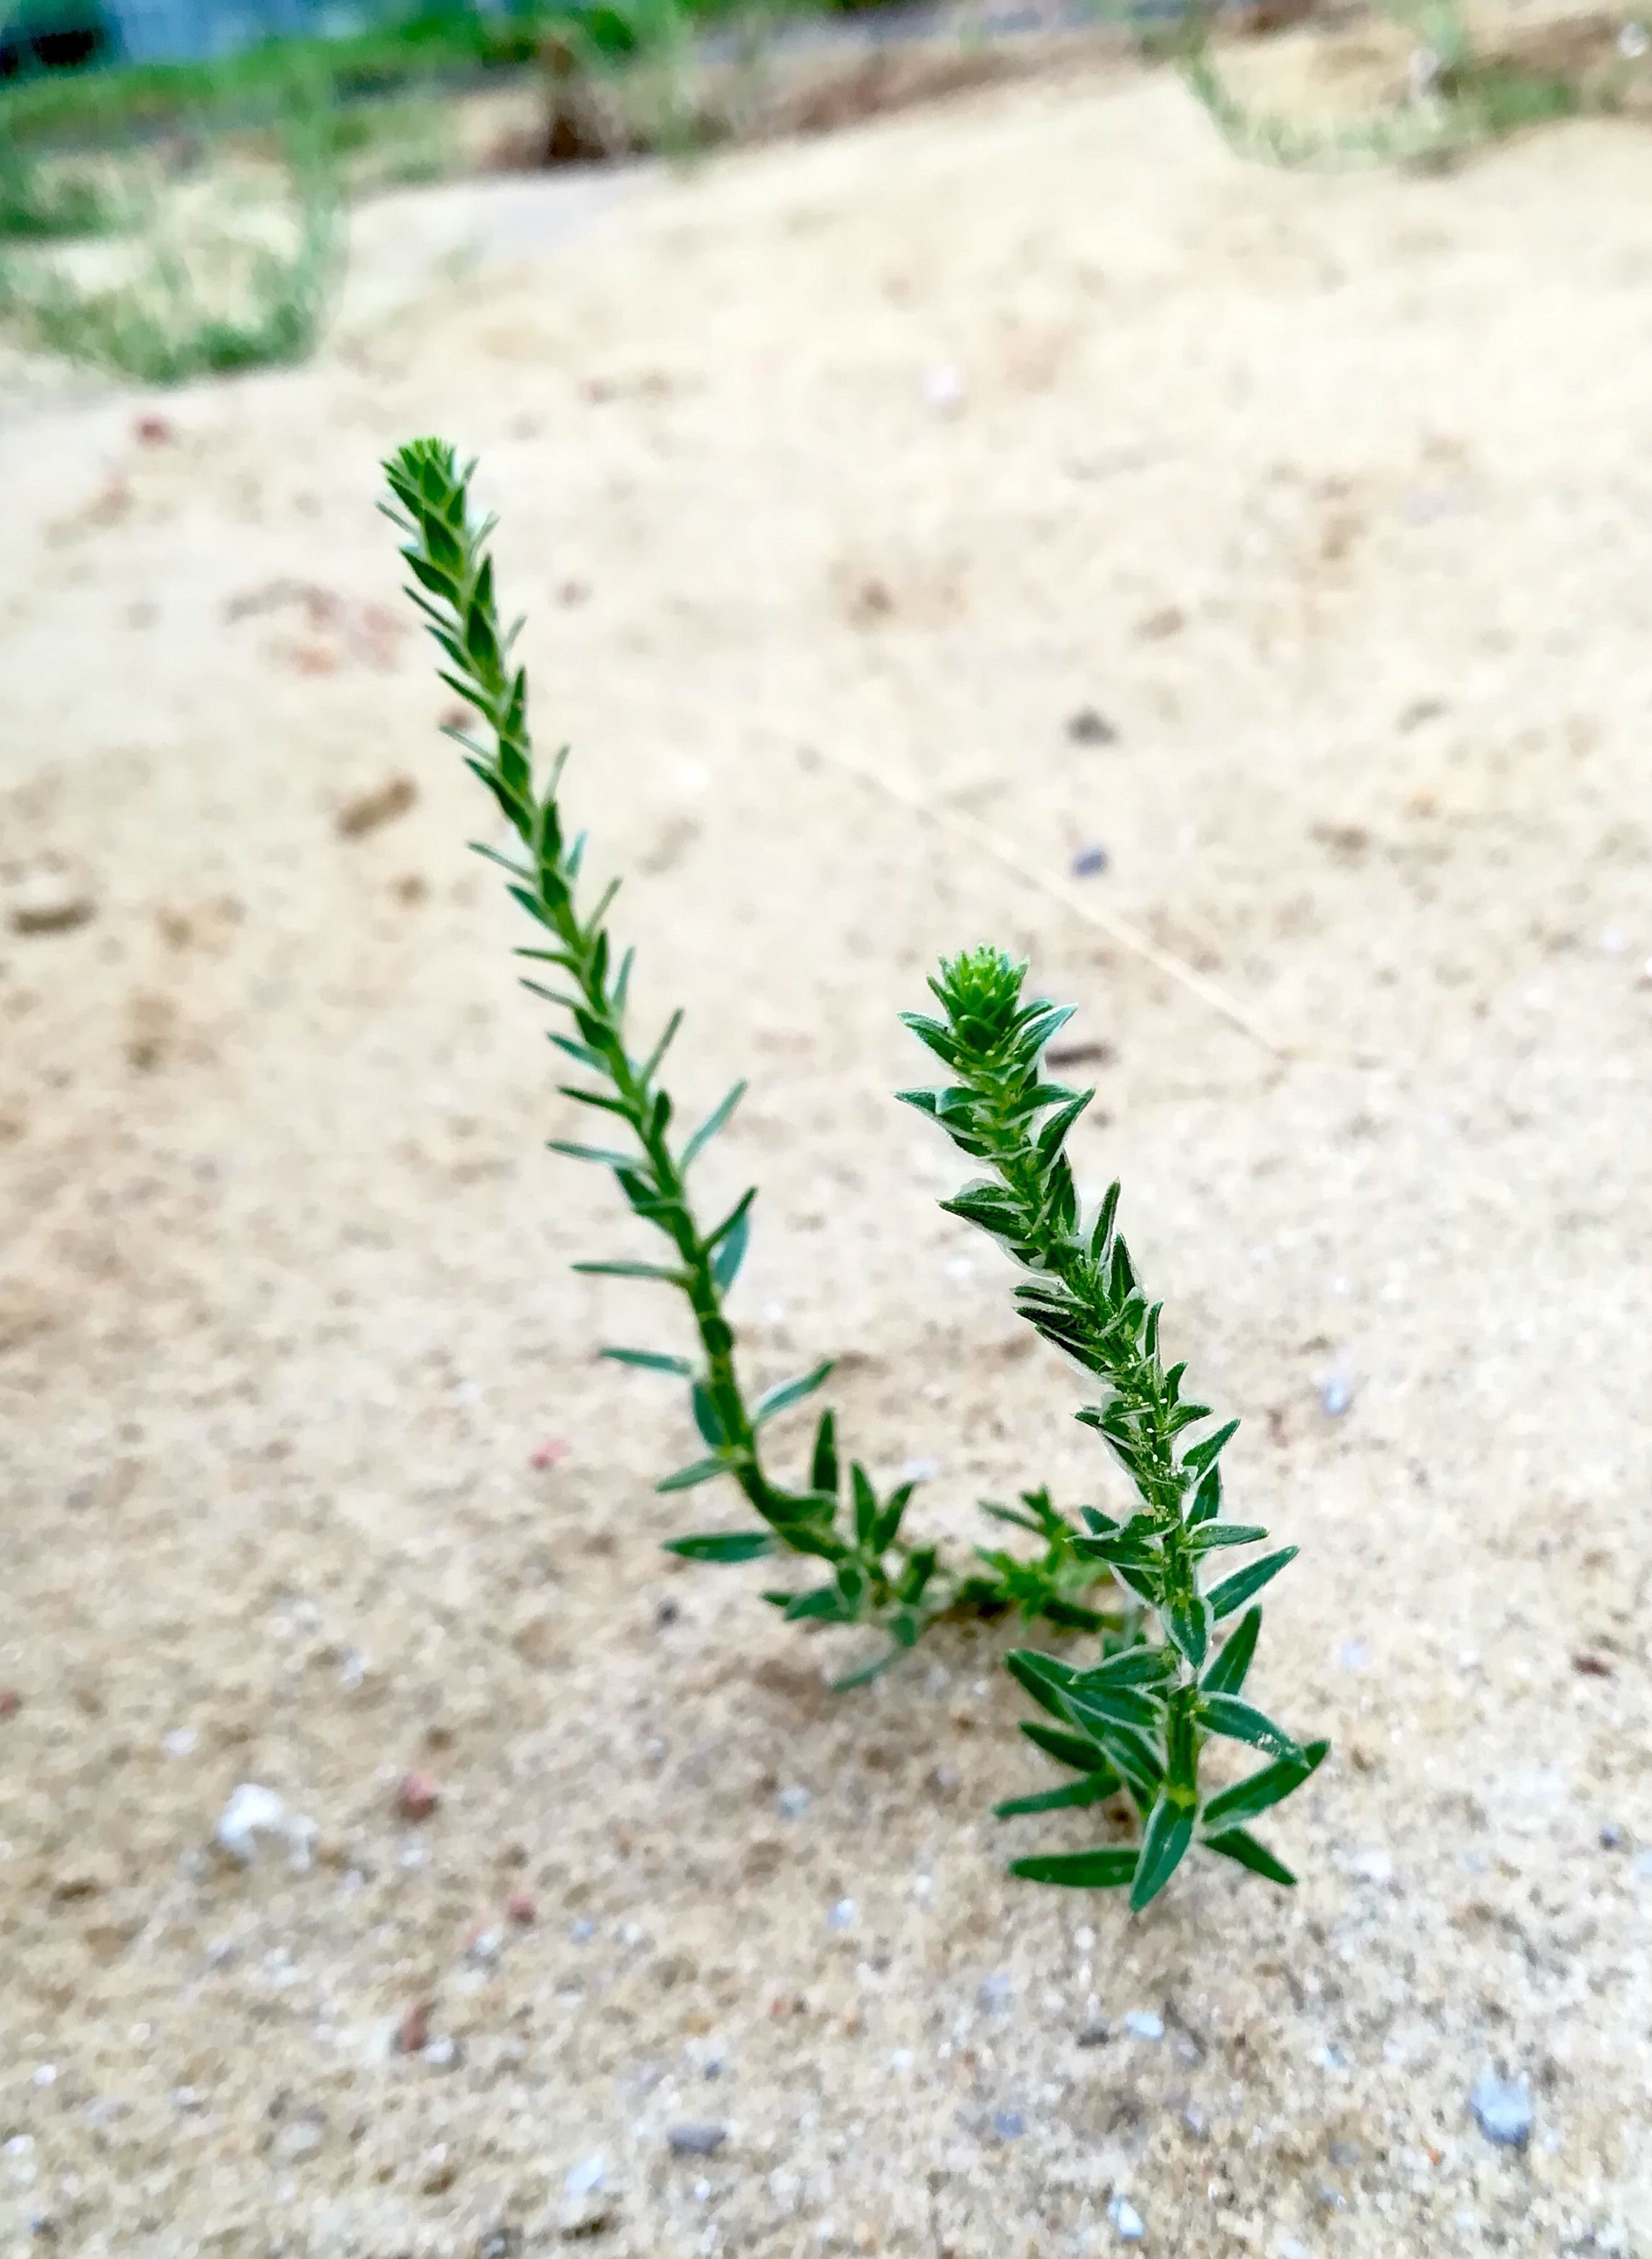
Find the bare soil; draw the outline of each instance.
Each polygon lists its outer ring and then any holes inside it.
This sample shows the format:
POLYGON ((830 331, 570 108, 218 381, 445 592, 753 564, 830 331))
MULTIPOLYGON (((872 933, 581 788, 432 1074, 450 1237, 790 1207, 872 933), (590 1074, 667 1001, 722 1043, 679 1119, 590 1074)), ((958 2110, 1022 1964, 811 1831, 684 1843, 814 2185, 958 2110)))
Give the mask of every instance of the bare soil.
POLYGON ((0 1389, 8 1496, 0 1617, 0 2225, 10 2249, 96 2255, 865 2254, 1062 2259, 1143 2243, 1179 2259, 1652 2250, 1647 1339, 1652 1310, 1652 146, 1624 125, 1570 126, 1437 179, 1294 179, 1239 165, 1173 79, 1115 63, 672 174, 407 192, 360 217, 358 276, 334 345, 310 368, 155 400, 12 366, 0 443, 6 721, 0 749, 0 1389), (923 1071, 897 1019, 941 949, 999 937, 1111 1048, 1075 1152, 1090 1187, 1122 1176, 1130 1239, 1207 1400, 1242 1413, 1232 1500, 1302 1550, 1268 1603, 1257 1698, 1335 1752, 1273 1830, 1297 1891, 1193 1864, 1148 1915, 1007 1880, 1006 1856, 1085 1841, 1084 1817, 994 1823, 990 1801, 1046 1785, 992 1628, 943 1628, 908 1668, 854 1699, 824 1691, 853 1648, 779 1624, 749 1571, 691 1570, 658 1550, 686 1515, 651 1484, 692 1447, 673 1393, 593 1359, 600 1342, 673 1338, 647 1292, 573 1278, 568 1263, 628 1244, 602 1183, 540 1150, 572 1112, 509 955, 520 923, 464 840, 488 832, 373 507, 381 453, 425 429, 480 453, 546 745, 573 742, 569 793, 621 894, 646 1014, 688 1002, 678 1075, 689 1105, 752 1076, 708 1187, 763 1187, 738 1315, 759 1382, 836 1351, 844 1426, 879 1472, 932 1461, 918 1522, 962 1549, 980 1498, 1046 1479, 1069 1504, 1112 1495, 1065 1372, 1017 1330, 1001 1266, 936 1206, 955 1171, 890 1091, 923 1071), (1102 846, 1088 890, 1235 993, 1278 1037, 1270 1051, 1031 887, 852 774, 845 760, 908 784, 1057 879, 1102 846), (310 1864, 216 1847, 219 1816, 253 1783, 316 1828, 310 1864), (1467 2108, 1487 2070, 1530 2084, 1526 2147, 1495 2147, 1467 2108))

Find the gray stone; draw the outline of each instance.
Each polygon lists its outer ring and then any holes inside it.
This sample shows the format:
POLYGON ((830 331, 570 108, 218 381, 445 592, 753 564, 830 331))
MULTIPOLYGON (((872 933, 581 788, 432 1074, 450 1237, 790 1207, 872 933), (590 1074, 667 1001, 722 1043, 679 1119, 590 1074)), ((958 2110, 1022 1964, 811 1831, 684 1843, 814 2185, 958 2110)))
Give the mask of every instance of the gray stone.
POLYGON ((1534 2120, 1534 2109, 1529 2086, 1525 2078, 1505 2082, 1487 2070, 1470 2092, 1469 2106, 1487 2139, 1498 2146, 1523 2149, 1528 2141, 1534 2120))
POLYGON ((671 2127, 667 2134, 668 2145, 673 2153, 680 2155, 711 2156, 720 2149, 727 2139, 727 2128, 720 2125, 701 2124, 686 2124, 671 2127))

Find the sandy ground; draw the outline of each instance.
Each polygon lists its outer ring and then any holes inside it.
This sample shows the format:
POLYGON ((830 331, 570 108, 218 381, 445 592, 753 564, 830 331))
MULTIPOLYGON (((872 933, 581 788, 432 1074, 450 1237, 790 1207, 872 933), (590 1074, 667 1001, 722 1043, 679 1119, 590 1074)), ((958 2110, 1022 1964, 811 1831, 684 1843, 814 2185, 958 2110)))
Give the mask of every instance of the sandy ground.
MULTIPOLYGON (((1652 143, 1625 127, 1558 132, 1445 179, 1289 179, 1238 165, 1173 82, 1119 67, 566 201, 508 183, 509 241, 466 266, 367 294, 317 365, 167 402, 172 436, 144 443, 133 398, 18 381, 0 443, 6 688, 0 803, 5 1550, 0 1625, 0 2185, 5 2249, 141 2255, 787 2254, 1059 2259, 1118 2248, 1135 2207, 1150 2251, 1224 2256, 1652 2251, 1652 1837, 1648 1647, 1652 616, 1652 143), (686 1000, 685 1103, 754 1078, 712 1178, 764 1188, 739 1309, 759 1380, 836 1350, 845 1427, 879 1471, 933 1460, 920 1521, 962 1547, 979 1495, 1047 1477, 1068 1502, 1108 1494, 1067 1373, 1017 1336, 1001 1267, 934 1205, 955 1173, 890 1089, 923 1069, 896 1018, 941 948, 1000 937, 1114 1050, 1075 1154, 1088 1182, 1122 1174, 1130 1235, 1204 1393, 1247 1416, 1229 1459, 1234 1503, 1302 1548, 1270 1600, 1257 1696, 1335 1754, 1274 1828, 1298 1892, 1195 1864, 1149 1913, 1007 1881, 1007 1855, 1085 1841, 1083 1819, 993 1822, 991 1799, 1046 1785, 991 1630, 942 1629, 908 1669, 852 1700, 822 1687, 847 1654, 777 1623, 747 1572, 687 1569, 656 1550, 686 1517, 649 1486, 688 1446, 673 1395, 592 1358, 602 1339, 669 1339, 669 1315, 566 1268, 627 1244, 603 1183, 540 1149, 570 1127, 534 1005, 512 987, 513 915, 463 844, 486 819, 435 723, 445 701, 402 615, 374 460, 424 428, 481 452, 511 601, 527 609, 541 743, 573 740, 572 797, 616 871, 649 1013, 686 1000), (1274 1057, 1040 894, 844 773, 839 754, 915 783, 1057 878, 1093 844, 1111 860, 1086 887, 1241 995, 1289 1049, 1274 1057), (319 1830, 311 1867, 224 1857, 213 1830, 239 1783, 269 1787, 319 1830), (1466 2106, 1488 2067, 1531 2084, 1529 2145, 1494 2148, 1466 2106), (338 810, 402 770, 415 804, 349 837, 338 810), (410 1767, 440 1792, 424 1821, 396 1809, 410 1767), (682 2125, 723 2129, 713 2154, 673 2152, 682 2125), (1072 742, 1086 706, 1117 741, 1072 742), (423 2003, 426 2051, 393 2044, 423 2003)), ((440 190, 379 209, 379 241, 404 260, 440 190)))

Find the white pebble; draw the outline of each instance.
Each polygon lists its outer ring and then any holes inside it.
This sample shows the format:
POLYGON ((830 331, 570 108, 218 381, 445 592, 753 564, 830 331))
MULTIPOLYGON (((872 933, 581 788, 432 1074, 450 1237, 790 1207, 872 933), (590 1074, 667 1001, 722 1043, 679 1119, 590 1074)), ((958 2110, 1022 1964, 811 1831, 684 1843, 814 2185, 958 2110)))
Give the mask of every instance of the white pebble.
POLYGON ((1355 1854, 1349 1861, 1349 1872, 1356 1880, 1376 1886, 1385 1886, 1393 1879, 1394 1863, 1391 1854, 1381 1848, 1371 1848, 1355 1854))
POLYGON ((1138 2038, 1156 2042, 1163 2038, 1164 2027, 1160 2015, 1150 2011, 1132 2011, 1125 2014, 1122 2020, 1126 2030, 1138 2038))
POLYGON ((594 2155, 571 2169, 565 2177, 565 2193, 571 2198, 582 2197, 594 2191, 602 2184, 606 2170, 605 2159, 600 2155, 594 2155))
POLYGON ((1139 2242, 1144 2240, 1146 2230, 1143 2218, 1128 2198, 1122 2195, 1115 2195, 1108 2205, 1108 2217, 1122 2242, 1139 2242))
POLYGON ((781 1790, 777 1798, 777 1806, 781 1816, 789 1820, 801 1819, 808 1810, 811 1800, 810 1792, 801 1786, 792 1786, 781 1790))
POLYGON ((55 2064, 45 2063, 38 2066, 32 2075, 32 2082, 36 2086, 45 2088, 55 2084, 58 2074, 55 2064))
POLYGON ((163 1748, 167 1755, 173 1757, 183 1757, 192 1754, 197 1745, 197 1736, 194 1728, 182 1728, 168 1732, 164 1738, 163 1748))
POLYGON ((934 409, 943 411, 961 406, 966 395, 966 383, 963 372, 955 364, 944 363, 932 366, 926 373, 923 383, 923 396, 927 404, 934 409))
POLYGON ((845 1898, 837 1901, 830 1910, 828 1916, 829 1926, 835 1930, 842 1930, 852 1925, 856 1913, 856 1902, 851 1899, 845 1898))
POLYGON ((244 1863, 252 1863, 267 1841, 285 1844, 291 1867, 301 1871, 310 1867, 317 1829, 315 1823, 303 1816, 288 1813, 281 1799, 272 1791, 256 1784, 244 1783, 236 1787, 217 1824, 215 1838, 221 1847, 244 1863))

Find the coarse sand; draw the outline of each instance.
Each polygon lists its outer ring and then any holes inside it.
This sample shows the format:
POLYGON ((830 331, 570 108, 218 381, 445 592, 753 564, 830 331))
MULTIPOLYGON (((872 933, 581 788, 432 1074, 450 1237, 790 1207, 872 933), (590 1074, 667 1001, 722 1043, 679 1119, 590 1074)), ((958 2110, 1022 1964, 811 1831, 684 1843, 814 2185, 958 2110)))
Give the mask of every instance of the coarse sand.
POLYGON ((94 2255, 800 2255, 1062 2259, 1127 2245, 1192 2259, 1652 2252, 1648 1338, 1652 1336, 1652 141, 1628 125, 1571 125, 1435 177, 1284 175, 1241 165, 1172 76, 1118 61, 673 174, 402 193, 364 216, 354 309, 311 367, 156 399, 12 369, 0 444, 5 693, 0 759, 0 1401, 7 1489, 0 1618, 0 2194, 4 2250, 94 2255), (859 1649, 779 1622, 753 1570, 689 1568, 659 1541, 737 1519, 732 1497, 652 1493, 694 1443, 673 1386, 594 1360, 599 1343, 678 1338, 651 1289, 573 1278, 568 1264, 633 1244, 604 1180, 541 1149, 578 1131, 509 953, 523 923, 464 841, 490 836, 373 504, 387 448, 426 430, 479 453, 545 747, 573 745, 567 788, 637 956, 642 1013, 689 1006, 674 1072, 688 1107, 749 1073, 751 1094, 706 1163, 708 1197, 762 1185, 737 1315, 760 1384, 830 1352, 846 1436, 880 1475, 932 1461, 913 1518, 957 1550, 987 1535, 974 1502, 1045 1479, 1068 1504, 1116 1496, 1063 1365, 1017 1327, 1002 1263, 935 1203, 958 1182, 951 1151, 889 1094, 925 1066, 898 1021, 940 950, 1000 939, 1106 1051, 1074 1158, 1090 1189, 1122 1177, 1125 1227, 1202 1396, 1246 1420, 1228 1461, 1234 1507, 1301 1550, 1269 1596, 1257 1699, 1334 1756, 1272 1827, 1294 1893, 1196 1860, 1148 1913, 1007 1879, 1008 1856, 1086 1841, 1084 1814, 995 1822, 990 1803, 1050 1783, 998 1659, 1013 1628, 941 1627, 907 1666, 858 1696, 824 1689, 859 1649), (1271 1052, 1043 894, 852 773, 851 762, 986 825, 1026 862, 1134 919, 1276 1031, 1271 1052), (266 1788, 317 1833, 239 1863, 213 1837, 237 1786, 266 1788), (1530 2092, 1525 2147, 1494 2145, 1467 2100, 1488 2071, 1530 2092))

